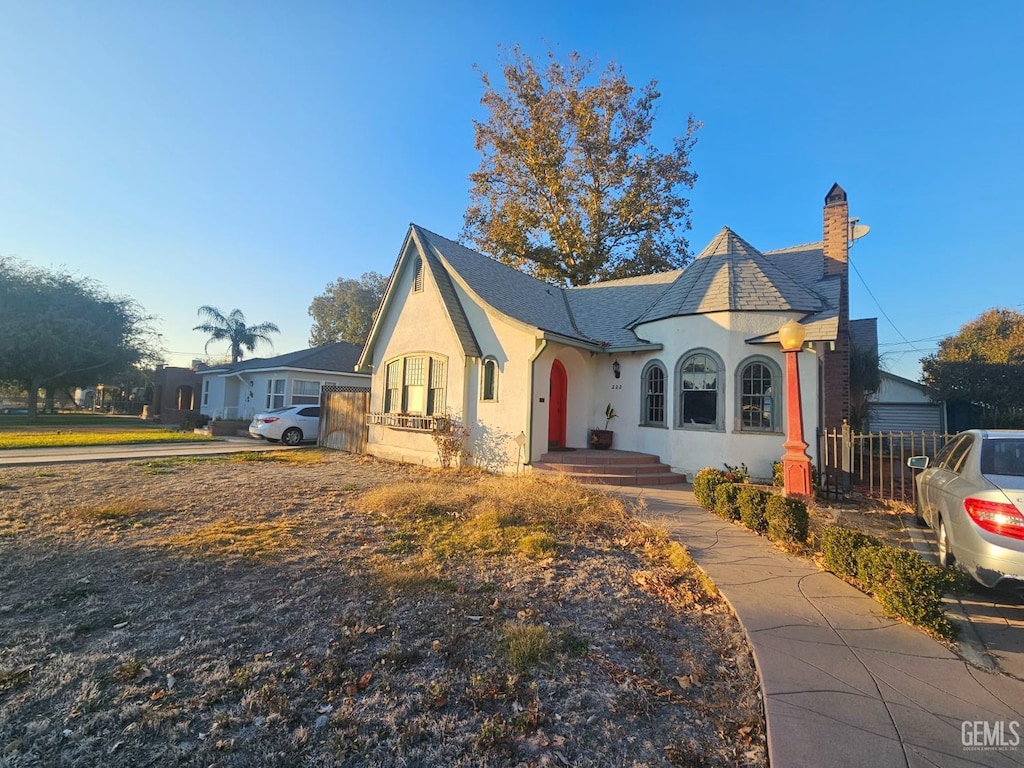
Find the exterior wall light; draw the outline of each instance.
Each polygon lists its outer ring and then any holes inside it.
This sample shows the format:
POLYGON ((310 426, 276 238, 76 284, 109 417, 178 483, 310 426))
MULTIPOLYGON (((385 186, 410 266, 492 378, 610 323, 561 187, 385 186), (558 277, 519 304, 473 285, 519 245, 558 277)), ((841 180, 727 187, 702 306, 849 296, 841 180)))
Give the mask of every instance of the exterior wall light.
POLYGON ((612 363, 613 374, 616 379, 620 378, 621 372, 621 368, 620 364, 617 360, 612 363))

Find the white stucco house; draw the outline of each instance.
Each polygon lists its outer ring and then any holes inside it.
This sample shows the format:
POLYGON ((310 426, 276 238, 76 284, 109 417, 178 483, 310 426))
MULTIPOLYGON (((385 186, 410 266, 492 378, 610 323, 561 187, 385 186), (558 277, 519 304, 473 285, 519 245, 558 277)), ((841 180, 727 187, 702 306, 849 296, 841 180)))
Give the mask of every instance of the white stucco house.
POLYGON ((841 424, 849 408, 848 258, 849 216, 846 193, 835 184, 825 199, 822 241, 763 253, 726 226, 685 270, 566 288, 545 283, 418 226, 410 225, 358 367, 371 376, 368 452, 385 458, 436 465, 438 453, 429 433, 435 417, 452 414, 471 428, 470 452, 480 465, 506 471, 537 462, 551 449, 587 448, 590 429, 604 428, 606 407, 615 408, 613 448, 652 454, 688 477, 703 467, 745 463, 755 477, 771 477, 771 463, 782 455, 785 436, 784 362, 776 331, 791 318, 806 327, 805 349, 799 356, 804 430, 814 460, 817 427, 841 424))
POLYGON ((338 342, 268 358, 256 358, 201 370, 200 413, 215 419, 250 419, 258 412, 299 404, 318 404, 322 386, 332 385, 362 390, 369 388, 371 376, 354 371, 360 354, 360 346, 347 342, 338 342))

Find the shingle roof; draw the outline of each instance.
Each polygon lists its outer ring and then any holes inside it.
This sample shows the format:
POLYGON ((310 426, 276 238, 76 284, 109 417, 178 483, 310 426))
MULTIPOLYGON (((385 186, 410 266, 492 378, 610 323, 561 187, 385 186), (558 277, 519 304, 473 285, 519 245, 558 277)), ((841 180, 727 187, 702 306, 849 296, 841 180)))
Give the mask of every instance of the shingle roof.
POLYGON ((626 347, 646 343, 634 330, 644 323, 676 316, 723 311, 796 311, 804 313, 809 340, 834 339, 838 329, 839 277, 823 277, 823 255, 820 243, 761 253, 727 227, 723 228, 691 265, 684 270, 610 281, 565 289, 544 282, 414 224, 409 234, 419 244, 467 355, 479 356, 479 348, 459 298, 456 283, 498 312, 534 328, 587 344, 609 347, 626 347))
POLYGON ((635 320, 656 302, 670 284, 681 275, 681 269, 671 272, 603 282, 568 289, 565 293, 577 325, 590 337, 599 339, 612 346, 628 346, 644 342, 632 329, 635 320))
POLYGON ((724 311, 792 311, 815 312, 823 307, 822 299, 778 267, 726 226, 647 312, 636 322, 643 323, 670 317, 724 311))
POLYGON ((338 342, 288 353, 270 358, 254 358, 229 365, 210 369, 200 373, 212 373, 229 374, 249 370, 256 370, 280 368, 294 368, 306 370, 336 371, 342 373, 353 373, 361 352, 361 346, 347 342, 338 342))
POLYGON ((878 347, 877 322, 877 318, 863 318, 850 321, 848 326, 851 346, 855 349, 877 353, 878 347))
POLYGON ((584 341, 593 341, 576 327, 560 288, 546 283, 418 226, 413 225, 426 244, 451 267, 472 291, 490 306, 502 313, 537 328, 584 341))

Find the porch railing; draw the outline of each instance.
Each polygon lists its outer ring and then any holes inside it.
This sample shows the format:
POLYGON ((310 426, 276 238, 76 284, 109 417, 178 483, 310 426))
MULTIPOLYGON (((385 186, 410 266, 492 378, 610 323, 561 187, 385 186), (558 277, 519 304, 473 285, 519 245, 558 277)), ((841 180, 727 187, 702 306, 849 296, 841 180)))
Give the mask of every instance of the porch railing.
POLYGON ((949 433, 927 432, 856 433, 845 424, 842 429, 819 432, 818 471, 818 493, 826 497, 837 498, 857 494, 873 498, 894 500, 912 504, 915 496, 914 472, 905 465, 909 457, 919 455, 934 456, 954 435, 949 433))
POLYGON ((386 413, 368 413, 366 417, 368 425, 376 425, 408 430, 423 431, 430 431, 434 429, 437 421, 436 417, 432 416, 386 413))

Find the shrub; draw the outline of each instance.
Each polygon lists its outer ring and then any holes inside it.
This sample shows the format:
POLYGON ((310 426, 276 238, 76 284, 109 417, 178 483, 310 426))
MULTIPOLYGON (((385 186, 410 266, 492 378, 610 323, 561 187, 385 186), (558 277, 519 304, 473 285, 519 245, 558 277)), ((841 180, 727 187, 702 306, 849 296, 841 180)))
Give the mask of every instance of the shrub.
POLYGON ((707 467, 697 472, 693 481, 693 489, 697 501, 705 510, 714 511, 715 503, 714 493, 717 486, 728 481, 725 472, 711 467, 707 467))
POLYGON ((202 414, 189 412, 183 415, 181 427, 182 431, 191 431, 206 427, 210 422, 210 417, 202 414))
POLYGON ((759 488, 746 486, 739 489, 736 500, 740 519, 744 526, 760 534, 766 533, 767 528, 766 507, 769 499, 772 494, 759 488))
POLYGON ((714 492, 714 512, 725 520, 738 520, 740 516, 737 504, 737 496, 741 486, 729 481, 716 485, 714 492))
POLYGON ((892 546, 867 546, 859 549, 856 554, 858 579, 873 595, 886 612, 929 630, 946 640, 956 637, 956 628, 943 614, 941 597, 948 592, 961 592, 965 587, 966 578, 958 572, 927 563, 916 553, 892 546))
POLYGON ((807 540, 809 520, 806 504, 799 499, 777 495, 772 495, 768 500, 766 505, 765 514, 767 521, 767 533, 769 538, 774 541, 796 543, 803 543, 807 540))
POLYGON ((462 424, 458 418, 448 415, 436 417, 435 425, 431 432, 431 436, 437 447, 439 463, 443 469, 450 469, 455 461, 460 464, 468 458, 468 441, 470 436, 469 429, 462 424))
POLYGON ((881 547, 881 541, 875 537, 858 531, 840 526, 830 526, 823 532, 821 542, 821 549, 825 566, 830 571, 843 578, 857 578, 858 569, 857 555, 860 550, 866 547, 881 547))

